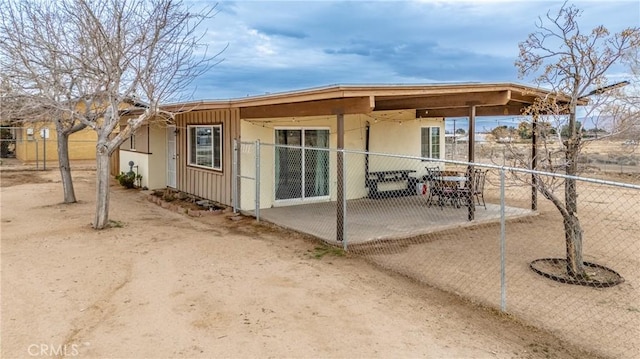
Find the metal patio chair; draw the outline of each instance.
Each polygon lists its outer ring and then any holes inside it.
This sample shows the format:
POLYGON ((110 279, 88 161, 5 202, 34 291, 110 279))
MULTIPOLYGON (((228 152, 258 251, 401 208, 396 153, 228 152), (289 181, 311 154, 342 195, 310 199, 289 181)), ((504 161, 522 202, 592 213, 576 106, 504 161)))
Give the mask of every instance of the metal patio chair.
POLYGON ((460 207, 460 195, 457 182, 447 181, 442 178, 446 176, 456 176, 458 172, 444 171, 427 167, 427 174, 425 177, 425 181, 429 183, 429 194, 427 201, 428 206, 432 206, 431 205, 437 196, 437 204, 443 209, 445 204, 448 202, 458 208, 460 207))
POLYGON ((486 210, 486 203, 484 197, 484 189, 486 180, 486 176, 489 170, 479 170, 479 169, 475 171, 474 177, 475 177, 473 196, 476 198, 478 205, 482 204, 486 210))

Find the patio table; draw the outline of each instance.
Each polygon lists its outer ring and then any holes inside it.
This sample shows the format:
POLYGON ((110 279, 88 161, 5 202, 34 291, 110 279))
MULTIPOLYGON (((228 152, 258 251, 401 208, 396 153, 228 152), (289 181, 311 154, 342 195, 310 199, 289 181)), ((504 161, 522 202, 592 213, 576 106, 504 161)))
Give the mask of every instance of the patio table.
POLYGON ((437 178, 438 180, 446 182, 457 182, 459 187, 462 188, 464 187, 466 180, 467 182, 467 177, 465 176, 443 176, 437 178))

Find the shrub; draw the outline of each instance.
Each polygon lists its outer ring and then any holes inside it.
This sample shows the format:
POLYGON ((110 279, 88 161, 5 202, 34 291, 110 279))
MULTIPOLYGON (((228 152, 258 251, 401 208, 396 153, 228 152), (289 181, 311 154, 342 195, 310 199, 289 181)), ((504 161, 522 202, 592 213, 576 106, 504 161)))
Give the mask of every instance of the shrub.
POLYGON ((127 172, 122 172, 118 175, 115 177, 122 186, 129 189, 132 188, 136 187, 136 184, 140 184, 142 177, 141 175, 136 175, 136 173, 135 173, 131 171, 127 172))

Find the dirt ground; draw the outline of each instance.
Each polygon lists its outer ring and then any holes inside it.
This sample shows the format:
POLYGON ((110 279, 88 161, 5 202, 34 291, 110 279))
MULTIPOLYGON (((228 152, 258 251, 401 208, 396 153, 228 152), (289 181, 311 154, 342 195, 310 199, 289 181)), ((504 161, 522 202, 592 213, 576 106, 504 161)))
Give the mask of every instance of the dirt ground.
POLYGON ((243 218, 236 221, 231 213, 195 218, 172 212, 147 201, 143 193, 112 186, 110 214, 114 228, 95 232, 90 226, 94 208, 94 174, 90 171, 76 171, 74 177, 79 204, 61 205, 62 190, 57 171, 38 172, 2 171, 1 189, 1 356, 5 358, 62 356, 138 358, 177 357, 309 357, 548 358, 584 358, 590 355, 544 332, 521 325, 513 319, 473 305, 457 297, 380 269, 359 258, 329 250, 302 236, 243 218))
MULTIPOLYGON (((626 281, 611 288, 596 288, 558 283, 534 273, 529 267, 532 261, 543 258, 564 258, 566 252, 562 218, 548 200, 539 197, 538 215, 507 221, 505 225, 505 298, 507 312, 539 328, 544 328, 582 348, 612 358, 640 358, 640 261, 640 191, 622 188, 580 183, 578 187, 583 238, 584 260, 616 270, 626 281)), ((460 229, 453 229, 410 239, 377 245, 363 253, 378 265, 494 308, 501 307, 501 268, 500 223, 495 223, 460 229)), ((530 188, 507 188, 508 205, 525 208, 530 204, 530 188)), ((486 188, 488 203, 499 203, 500 198, 495 188, 486 188)), ((596 276, 592 271, 588 271, 589 276, 596 276)))

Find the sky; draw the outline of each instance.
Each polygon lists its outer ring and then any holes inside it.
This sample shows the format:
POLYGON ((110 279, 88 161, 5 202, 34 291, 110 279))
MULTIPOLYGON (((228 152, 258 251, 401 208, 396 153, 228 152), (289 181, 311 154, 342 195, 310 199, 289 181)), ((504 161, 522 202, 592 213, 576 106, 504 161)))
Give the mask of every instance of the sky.
MULTIPOLYGON (((222 61, 193 83, 190 96, 194 99, 228 99, 340 84, 418 84, 460 82, 510 82, 530 84, 530 79, 519 79, 514 63, 518 54, 518 44, 536 29, 536 21, 550 11, 555 14, 564 1, 529 0, 525 1, 453 1, 233 1, 218 1, 215 15, 202 25, 206 31, 203 41, 209 44, 209 53, 216 53, 227 47, 215 60, 222 61)), ((611 1, 577 0, 570 3, 583 10, 579 23, 584 32, 602 24, 614 33, 631 26, 640 26, 640 0, 611 1)), ((625 79, 624 73, 613 72, 611 79, 625 79)), ((206 2, 195 2, 196 8, 206 2)))

